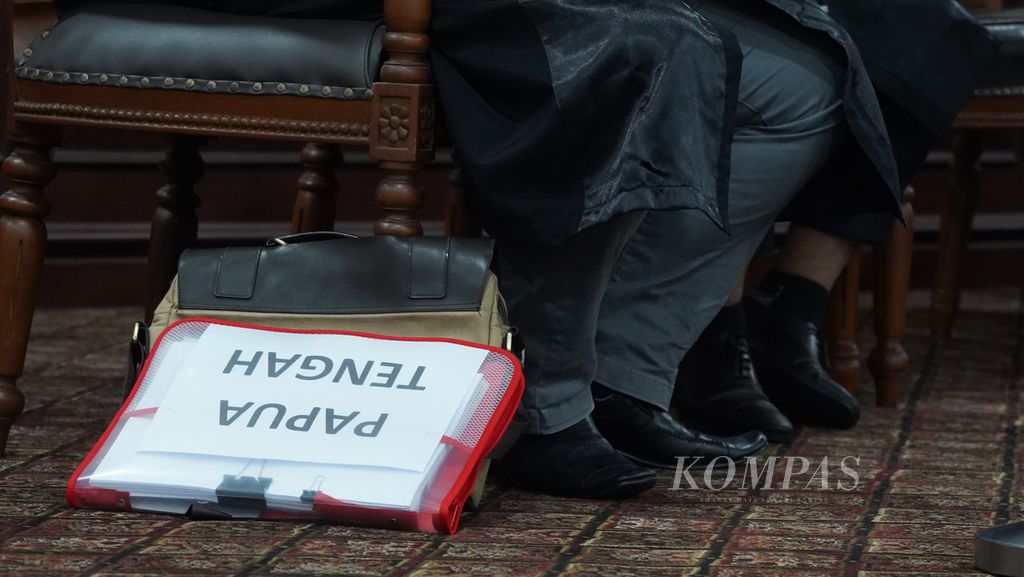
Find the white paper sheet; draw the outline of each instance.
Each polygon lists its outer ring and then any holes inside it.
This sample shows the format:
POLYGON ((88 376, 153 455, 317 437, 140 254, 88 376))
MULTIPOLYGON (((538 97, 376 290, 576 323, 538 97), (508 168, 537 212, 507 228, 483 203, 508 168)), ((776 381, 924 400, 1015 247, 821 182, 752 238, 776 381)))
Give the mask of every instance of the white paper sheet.
POLYGON ((160 347, 159 370, 148 370, 144 379, 144 387, 133 397, 130 405, 132 409, 155 407, 159 405, 178 373, 177 369, 183 366, 198 341, 195 337, 186 340, 163 343, 160 347))
MULTIPOLYGON (((152 452, 138 452, 138 444, 154 421, 152 414, 123 418, 121 427, 114 434, 106 451, 98 456, 96 468, 86 476, 91 486, 129 492, 134 502, 137 498, 178 501, 217 501, 216 490, 226 475, 258 477, 271 480, 265 496, 269 506, 306 510, 309 506, 301 503, 302 493, 307 490, 318 491, 347 503, 415 511, 428 483, 452 448, 444 443, 437 445, 425 470, 418 472, 381 467, 334 465, 152 452)), ((460 406, 465 409, 473 391, 469 391, 460 406)), ((454 422, 446 433, 451 434, 455 426, 454 422)))
POLYGON ((478 382, 477 371, 487 350, 439 342, 392 341, 343 335, 294 334, 210 325, 176 374, 153 422, 136 449, 140 451, 211 455, 225 457, 395 468, 424 472, 468 390, 478 382), (342 417, 358 412, 346 425, 342 417), (375 422, 381 424, 374 437, 375 422))

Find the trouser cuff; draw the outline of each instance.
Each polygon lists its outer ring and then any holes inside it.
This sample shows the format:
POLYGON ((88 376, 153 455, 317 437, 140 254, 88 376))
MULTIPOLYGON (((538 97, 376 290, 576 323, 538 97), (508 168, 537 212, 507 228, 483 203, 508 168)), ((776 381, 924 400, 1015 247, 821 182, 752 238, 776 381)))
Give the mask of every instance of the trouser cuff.
POLYGON ((671 374, 655 375, 637 371, 614 362, 602 360, 598 364, 598 368, 595 380, 606 387, 620 393, 640 400, 655 406, 662 410, 668 410, 674 388, 677 371, 673 370, 671 374))

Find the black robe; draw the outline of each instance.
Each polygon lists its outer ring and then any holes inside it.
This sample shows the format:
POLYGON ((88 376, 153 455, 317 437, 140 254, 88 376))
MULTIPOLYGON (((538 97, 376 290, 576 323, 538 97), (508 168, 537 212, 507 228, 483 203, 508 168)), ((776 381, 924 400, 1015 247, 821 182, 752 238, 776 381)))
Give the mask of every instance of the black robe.
POLYGON ((587 0, 435 0, 432 27, 432 64, 443 113, 470 191, 470 199, 490 235, 509 240, 553 244, 585 228, 631 210, 696 207, 720 224, 726 223, 728 158, 739 58, 734 38, 722 35, 684 3, 659 0, 587 0))
MULTIPOLYGON (((556 243, 579 230, 631 210, 696 208, 727 229, 727 189, 736 62, 728 35, 699 20, 685 4, 653 0, 435 0, 433 63, 439 94, 476 209, 491 235, 524 242, 556 243)), ((995 48, 986 34, 953 0, 835 0, 826 8, 811 0, 761 0, 804 26, 828 36, 847 63, 844 110, 851 135, 801 195, 799 218, 881 213, 897 214, 901 192, 936 137, 970 96, 995 48)))
MULTIPOLYGON (((694 208, 727 229, 729 157, 739 64, 735 41, 678 0, 434 0, 431 28, 433 70, 443 113, 470 191, 471 201, 490 234, 510 240, 554 244, 582 229, 632 210, 694 208)), ((803 212, 826 217, 879 212, 898 214, 899 194, 931 144, 969 97, 994 49, 987 35, 954 0, 828 0, 825 8, 816 0, 734 0, 740 3, 760 1, 831 40, 848 65, 843 105, 851 135, 801 195, 803 212)), ((315 18, 374 17, 380 0, 174 0, 178 4, 236 13, 315 18)), ((63 0, 58 6, 77 5, 82 0, 63 0)))

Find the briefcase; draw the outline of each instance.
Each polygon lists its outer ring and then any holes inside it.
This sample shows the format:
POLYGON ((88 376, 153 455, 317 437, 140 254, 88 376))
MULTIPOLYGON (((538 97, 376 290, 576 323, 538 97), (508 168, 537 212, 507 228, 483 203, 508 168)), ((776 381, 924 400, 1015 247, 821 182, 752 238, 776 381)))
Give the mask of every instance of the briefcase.
MULTIPOLYGON (((139 379, 140 371, 159 335, 176 322, 194 317, 260 326, 302 330, 343 330, 386 336, 449 338, 501 348, 523 356, 490 264, 494 242, 480 238, 356 236, 335 232, 311 232, 271 239, 259 246, 188 249, 181 256, 176 277, 155 310, 151 325, 136 323, 132 334, 124 392, 126 398, 139 379)), ((480 503, 490 460, 483 461, 467 506, 474 507, 480 503)), ((502 442, 490 455, 497 458, 523 427, 525 419, 517 413, 502 442)))
POLYGON ((156 307, 150 329, 151 340, 174 321, 196 316, 294 329, 336 329, 395 336, 422 336, 454 338, 494 346, 509 345, 512 333, 494 273, 489 270, 493 244, 489 239, 474 238, 377 236, 360 238, 341 233, 319 232, 301 234, 272 239, 262 246, 186 250, 180 258, 177 275, 163 301, 156 307))

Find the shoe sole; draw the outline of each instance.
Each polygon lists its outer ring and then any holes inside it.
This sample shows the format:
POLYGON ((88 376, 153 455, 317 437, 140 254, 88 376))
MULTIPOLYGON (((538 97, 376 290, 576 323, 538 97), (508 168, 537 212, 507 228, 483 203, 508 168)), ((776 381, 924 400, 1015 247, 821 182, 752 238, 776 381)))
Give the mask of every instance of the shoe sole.
POLYGON ((517 487, 526 491, 554 496, 584 499, 605 500, 619 500, 628 498, 638 495, 651 489, 656 485, 657 479, 656 474, 652 471, 646 473, 639 473, 620 481, 616 486, 604 491, 582 494, 576 494, 567 491, 549 490, 541 486, 523 482, 507 469, 502 468, 502 473, 517 487))
MULTIPOLYGON (((707 469, 711 463, 716 463, 709 467, 715 470, 728 468, 730 460, 726 459, 715 461, 714 457, 695 457, 681 456, 690 459, 695 459, 693 467, 699 469, 707 469)), ((678 461, 674 461, 670 464, 656 462, 641 458, 625 452, 620 451, 620 453, 636 463, 646 466, 669 470, 675 470, 678 466, 678 461)), ((763 451, 764 447, 760 447, 758 450, 746 455, 735 457, 731 459, 734 464, 739 460, 756 455, 763 451)))
POLYGON ((679 418, 688 426, 702 432, 717 436, 731 436, 740 435, 753 430, 762 432, 770 443, 791 444, 797 435, 796 431, 792 430, 788 432, 755 427, 739 428, 733 428, 714 423, 703 421, 699 419, 688 416, 684 413, 680 413, 679 418))
POLYGON ((620 484, 613 489, 603 492, 587 495, 581 498, 603 500, 619 500, 633 497, 652 489, 656 485, 657 479, 656 475, 652 471, 650 475, 638 476, 638 478, 629 480, 620 484))

